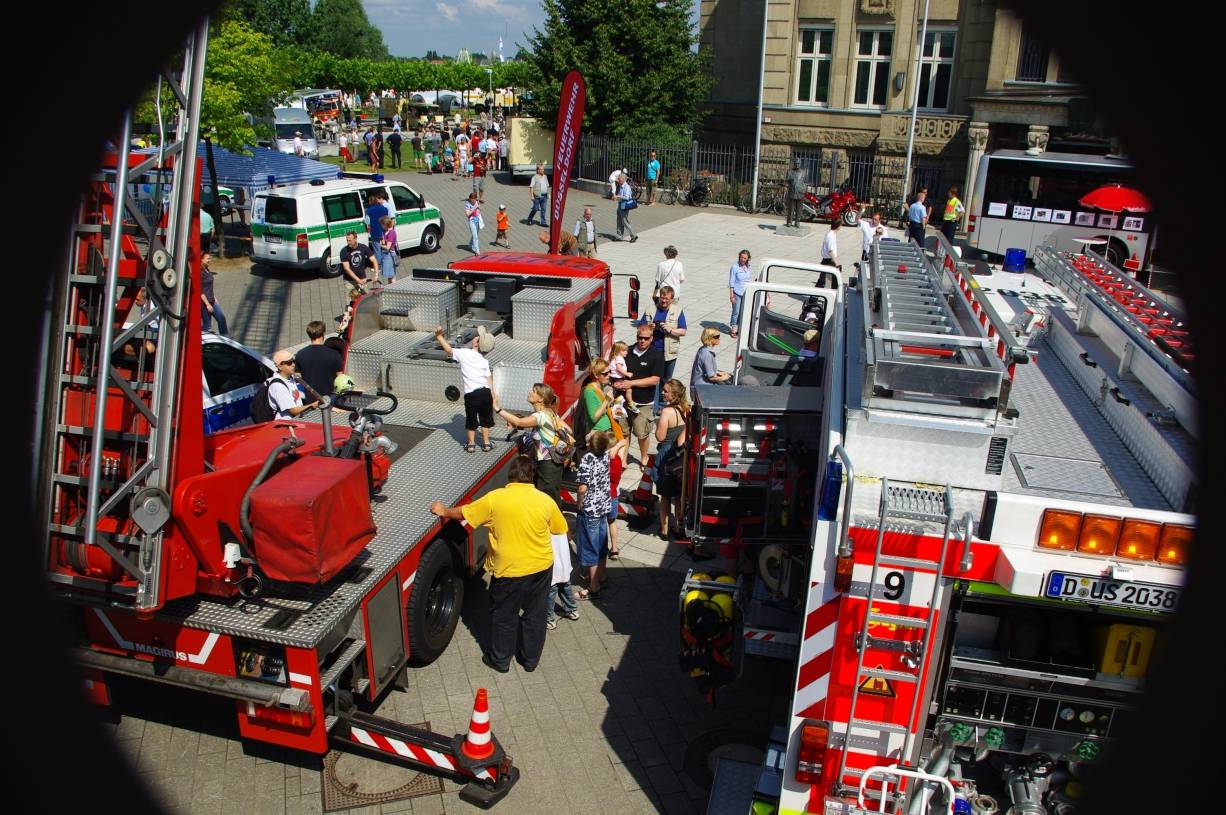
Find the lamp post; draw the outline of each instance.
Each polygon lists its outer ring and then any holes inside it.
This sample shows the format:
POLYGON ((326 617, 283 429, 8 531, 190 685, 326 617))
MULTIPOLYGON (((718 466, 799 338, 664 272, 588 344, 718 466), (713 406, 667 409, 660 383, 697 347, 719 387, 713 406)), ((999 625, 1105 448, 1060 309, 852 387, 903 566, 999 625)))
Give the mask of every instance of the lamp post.
POLYGON ((912 160, 918 105, 920 78, 922 67, 923 52, 925 43, 929 9, 929 0, 925 0, 923 18, 916 61, 916 71, 914 92, 912 98, 910 126, 908 133, 908 141, 903 180, 903 202, 904 208, 910 184, 912 160))
POLYGON ((755 149, 753 178, 751 192, 751 210, 757 211, 757 197, 760 171, 761 139, 763 112, 765 60, 766 54, 768 21, 769 13, 769 0, 763 0, 763 25, 759 81, 758 85, 759 93, 755 129, 755 149))

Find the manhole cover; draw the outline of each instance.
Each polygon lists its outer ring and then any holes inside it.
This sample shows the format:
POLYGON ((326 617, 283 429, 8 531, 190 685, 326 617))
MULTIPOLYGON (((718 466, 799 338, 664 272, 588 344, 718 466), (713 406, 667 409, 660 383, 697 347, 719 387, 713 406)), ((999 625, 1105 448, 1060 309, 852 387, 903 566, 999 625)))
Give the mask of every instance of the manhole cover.
POLYGON ((1015 453, 1012 457, 1019 478, 1024 485, 1032 489, 1045 489, 1112 497, 1120 497, 1121 493, 1110 474, 1100 462, 1023 453, 1015 453))
POLYGON ((721 757, 752 764, 761 764, 765 756, 766 738, 764 734, 733 728, 710 731, 695 738, 687 748, 684 760, 684 771, 696 785, 703 789, 710 789, 714 779, 715 768, 721 757))
MULTIPOLYGON (((443 779, 398 764, 344 751, 332 750, 324 758, 322 774, 323 811, 333 811, 389 802, 443 792, 443 779)), ((429 730, 429 722, 412 726, 429 730)))

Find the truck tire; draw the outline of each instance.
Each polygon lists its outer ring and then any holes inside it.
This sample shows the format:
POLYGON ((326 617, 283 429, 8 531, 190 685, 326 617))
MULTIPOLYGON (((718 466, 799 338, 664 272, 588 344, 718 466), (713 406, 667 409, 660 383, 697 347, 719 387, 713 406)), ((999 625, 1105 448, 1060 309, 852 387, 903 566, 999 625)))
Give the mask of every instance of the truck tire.
POLYGON ((428 665, 437 659, 447 648, 457 626, 464 597, 464 581, 450 547, 440 539, 429 544, 421 558, 406 605, 406 619, 409 638, 410 663, 416 666, 428 665))
POLYGON ((342 272, 340 264, 334 265, 331 262, 330 248, 324 252, 320 260, 319 272, 321 277, 326 278, 334 278, 339 276, 342 272))
POLYGON ((422 236, 420 247, 424 253, 434 253, 439 249, 440 241, 440 234, 437 227, 431 226, 425 229, 422 236))

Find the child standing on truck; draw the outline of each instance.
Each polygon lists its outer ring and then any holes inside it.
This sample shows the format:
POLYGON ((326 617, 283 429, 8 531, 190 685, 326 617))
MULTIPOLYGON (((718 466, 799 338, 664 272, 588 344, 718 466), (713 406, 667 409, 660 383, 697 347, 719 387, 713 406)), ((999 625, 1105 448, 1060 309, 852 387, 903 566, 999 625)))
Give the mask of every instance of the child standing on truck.
POLYGON ((489 430, 493 425, 493 387, 492 372, 486 357, 495 347, 495 336, 487 332, 484 326, 478 326, 477 334, 468 348, 453 348, 445 338, 443 326, 437 326, 434 333, 440 348, 460 365, 465 411, 466 451, 473 454, 476 450, 475 441, 476 428, 480 425, 482 437, 482 451, 489 452, 494 449, 489 439, 489 430))
POLYGON ((508 236, 509 222, 505 204, 500 204, 496 216, 497 235, 491 245, 499 245, 509 249, 509 240, 508 236))

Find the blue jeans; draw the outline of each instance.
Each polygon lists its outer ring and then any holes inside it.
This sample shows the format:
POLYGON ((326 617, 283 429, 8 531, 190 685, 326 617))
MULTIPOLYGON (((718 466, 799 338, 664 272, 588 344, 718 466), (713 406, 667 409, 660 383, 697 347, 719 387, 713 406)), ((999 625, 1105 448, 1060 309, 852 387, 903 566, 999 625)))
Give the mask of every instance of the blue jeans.
POLYGON ((577 611, 578 607, 577 602, 574 597, 572 584, 568 582, 552 584, 548 592, 547 608, 547 620, 552 621, 558 619, 555 610, 557 600, 561 598, 561 603, 564 614, 568 615, 577 611))
POLYGON ((216 319, 218 326, 217 333, 221 335, 228 335, 228 324, 224 313, 218 301, 214 301, 212 315, 202 304, 202 330, 206 332, 211 330, 213 319, 216 319))
POLYGON ((664 384, 672 378, 675 370, 677 359, 673 359, 664 361, 664 370, 659 382, 656 384, 653 412, 658 415, 661 411, 663 406, 662 399, 662 389, 664 384))
POLYGON ((390 251, 386 251, 375 241, 372 251, 377 262, 381 277, 386 280, 391 281, 395 279, 395 269, 393 259, 390 251))
POLYGON ((539 210, 541 217, 541 226, 547 226, 548 198, 547 194, 534 197, 531 209, 527 219, 529 224, 531 224, 534 216, 539 210))
POLYGON ((470 229, 470 233, 471 237, 470 246, 471 251, 475 254, 479 253, 479 224, 478 220, 474 218, 470 218, 468 222, 470 229))
POLYGON ((608 519, 607 514, 599 517, 594 517, 581 510, 576 515, 576 539, 580 566, 585 568, 598 565, 607 556, 608 542, 608 519))
POLYGON ((730 331, 737 331, 739 322, 739 319, 743 303, 743 295, 738 295, 734 294, 732 305, 732 311, 730 321, 730 331))

